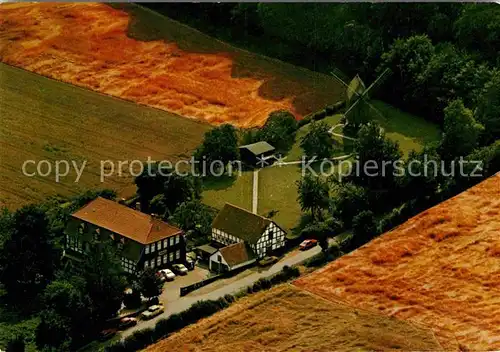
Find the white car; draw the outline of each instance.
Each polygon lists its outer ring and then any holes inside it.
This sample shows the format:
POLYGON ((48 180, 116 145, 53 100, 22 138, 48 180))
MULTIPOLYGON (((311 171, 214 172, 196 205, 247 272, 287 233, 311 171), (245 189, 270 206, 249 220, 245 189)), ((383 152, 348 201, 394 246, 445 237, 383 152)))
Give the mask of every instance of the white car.
POLYGON ((174 279, 176 275, 169 269, 161 269, 160 271, 162 275, 166 278, 166 280, 170 281, 174 280, 174 279))
POLYGON ((141 318, 144 320, 148 320, 163 313, 164 311, 164 307, 161 305, 154 305, 147 308, 149 309, 145 311, 141 314, 141 318))
POLYGON ((188 269, 182 264, 174 264, 172 267, 172 269, 177 273, 175 274, 183 275, 187 275, 188 271, 188 269))

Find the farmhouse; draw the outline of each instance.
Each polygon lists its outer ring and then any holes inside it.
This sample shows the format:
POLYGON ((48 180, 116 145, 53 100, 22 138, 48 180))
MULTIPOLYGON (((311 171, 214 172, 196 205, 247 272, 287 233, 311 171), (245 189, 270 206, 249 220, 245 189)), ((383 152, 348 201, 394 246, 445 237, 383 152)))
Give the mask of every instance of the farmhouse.
MULTIPOLYGON (((219 254, 223 259, 229 257, 236 257, 241 258, 238 263, 228 264, 229 267, 241 264, 243 259, 261 258, 273 251, 284 247, 285 243, 285 231, 279 227, 276 223, 271 220, 238 207, 231 204, 226 203, 212 223, 212 230, 211 237, 212 241, 225 246, 231 247, 232 244, 243 243, 246 245, 232 248, 219 249, 219 251, 211 255, 211 260, 217 258, 219 254), (238 252, 237 256, 234 252, 238 252)), ((222 261, 216 260, 220 264, 222 261)))
POLYGON ((148 267, 158 268, 165 267, 178 262, 185 262, 186 251, 184 238, 182 230, 152 216, 127 207, 110 200, 99 197, 92 201, 72 215, 65 230, 66 237, 65 256, 71 259, 81 260, 81 256, 86 252, 91 250, 92 246, 108 241, 114 243, 121 253, 121 259, 124 270, 129 273, 148 267))
POLYGON ((272 145, 264 141, 261 141, 256 143, 245 145, 239 147, 241 161, 248 165, 261 167, 266 166, 270 164, 276 159, 274 155, 275 149, 272 145))

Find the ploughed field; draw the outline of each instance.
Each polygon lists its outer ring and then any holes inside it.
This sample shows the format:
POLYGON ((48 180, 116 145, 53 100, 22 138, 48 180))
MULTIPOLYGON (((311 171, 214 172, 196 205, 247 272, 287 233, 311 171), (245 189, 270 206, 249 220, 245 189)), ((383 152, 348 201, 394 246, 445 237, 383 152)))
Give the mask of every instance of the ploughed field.
POLYGON ((419 323, 432 329, 442 346, 448 350, 456 350, 458 345, 463 350, 500 350, 500 173, 462 193, 416 216, 395 229, 381 236, 355 251, 338 259, 324 268, 295 281, 295 285, 332 301, 343 303, 407 321, 419 323))
POLYGON ((147 348, 147 352, 174 351, 196 352, 227 351, 239 352, 250 351, 319 351, 390 350, 442 350, 431 331, 406 322, 328 301, 292 286, 285 284, 243 299, 227 309, 182 330, 147 348))
POLYGON ((124 99, 168 111, 190 118, 215 124, 228 123, 243 127, 262 126, 271 111, 285 109, 295 114, 297 118, 342 99, 345 91, 334 78, 319 74, 237 49, 172 20, 145 9, 132 5, 117 5, 113 7, 98 3, 24 3, 20 4, 4 4, 0 6, 0 53, 1 61, 42 75, 124 99))

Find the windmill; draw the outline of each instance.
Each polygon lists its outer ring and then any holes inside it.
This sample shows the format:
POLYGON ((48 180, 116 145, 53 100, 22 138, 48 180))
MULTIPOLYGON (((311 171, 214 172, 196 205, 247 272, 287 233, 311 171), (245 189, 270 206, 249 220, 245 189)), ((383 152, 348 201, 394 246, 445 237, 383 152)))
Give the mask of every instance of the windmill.
POLYGON ((357 74, 348 84, 332 71, 332 75, 347 88, 347 96, 346 105, 347 109, 344 114, 346 121, 346 125, 351 124, 355 126, 358 126, 366 121, 366 117, 370 115, 370 111, 377 114, 380 117, 384 118, 384 115, 370 103, 369 93, 374 91, 391 73, 390 69, 385 69, 367 89, 361 78, 357 74))

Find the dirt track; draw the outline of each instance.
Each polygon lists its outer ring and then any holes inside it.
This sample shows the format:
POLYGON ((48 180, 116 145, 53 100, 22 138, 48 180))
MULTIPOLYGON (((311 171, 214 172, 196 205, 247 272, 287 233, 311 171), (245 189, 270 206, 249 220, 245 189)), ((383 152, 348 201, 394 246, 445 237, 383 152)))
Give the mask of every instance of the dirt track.
MULTIPOLYGON (((149 41, 138 41, 127 36, 130 17, 128 13, 103 4, 87 3, 60 4, 52 3, 29 3, 25 4, 4 4, 0 6, 0 53, 1 61, 56 79, 136 102, 176 113, 183 116, 215 124, 227 122, 244 127, 263 125, 270 112, 280 109, 289 110, 299 118, 305 110, 295 106, 297 95, 305 94, 300 83, 287 80, 281 81, 272 76, 250 75, 236 77, 232 74, 234 63, 234 53, 198 53, 181 50, 176 43, 161 40, 149 41), (275 92, 280 91, 277 97, 262 96, 262 85, 272 86, 275 92)), ((325 105, 318 104, 317 109, 325 105)))
POLYGON ((432 328, 445 349, 456 350, 457 343, 469 350, 500 350, 500 175, 496 175, 455 197, 416 216, 394 230, 372 241, 354 252, 339 259, 324 268, 296 281, 295 285, 333 301, 341 301, 356 307, 372 310, 390 316, 419 323, 432 328))

